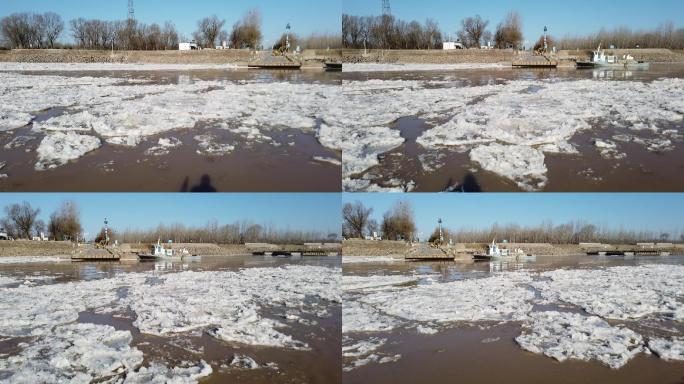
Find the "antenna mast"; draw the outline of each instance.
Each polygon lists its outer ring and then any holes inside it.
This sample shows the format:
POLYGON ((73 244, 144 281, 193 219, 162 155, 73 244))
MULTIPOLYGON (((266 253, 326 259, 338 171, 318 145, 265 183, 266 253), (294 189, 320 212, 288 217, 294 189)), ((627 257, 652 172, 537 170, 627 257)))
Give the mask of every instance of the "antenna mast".
POLYGON ((391 11, 390 0, 382 0, 382 15, 385 16, 389 16, 391 15, 391 11))
POLYGON ((128 0, 128 19, 130 20, 134 20, 135 18, 134 5, 133 0, 128 0))

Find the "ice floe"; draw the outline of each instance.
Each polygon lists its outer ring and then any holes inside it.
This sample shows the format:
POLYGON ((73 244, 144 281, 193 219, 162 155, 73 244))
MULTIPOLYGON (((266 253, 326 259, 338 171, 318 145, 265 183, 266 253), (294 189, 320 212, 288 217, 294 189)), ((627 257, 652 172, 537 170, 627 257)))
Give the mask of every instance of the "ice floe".
POLYGON ((132 338, 130 331, 117 331, 112 326, 88 324, 69 324, 56 327, 35 342, 28 342, 18 355, 13 355, 0 360, 0 370, 3 374, 1 382, 24 383, 45 383, 68 382, 72 383, 115 382, 124 379, 143 363, 143 353, 130 345, 132 338))
POLYGON ((151 363, 149 367, 142 367, 138 371, 130 373, 125 379, 124 384, 195 384, 201 379, 210 375, 214 372, 212 368, 206 361, 201 361, 197 364, 186 362, 180 366, 170 367, 164 364, 155 362, 151 363))
POLYGON ((58 257, 46 256, 33 256, 31 257, 0 257, 0 264, 20 264, 43 263, 53 263, 70 262, 70 260, 68 259, 58 257))
MULTIPOLYGON (((421 334, 431 335, 443 328, 463 323, 476 324, 485 321, 506 322, 515 321, 522 325, 524 331, 516 340, 523 349, 560 360, 575 359, 586 361, 595 360, 614 369, 621 368, 640 352, 646 352, 644 338, 623 324, 611 325, 606 321, 611 319, 632 322, 649 319, 659 323, 664 320, 684 321, 684 305, 681 301, 684 291, 684 266, 655 264, 592 269, 563 269, 534 273, 526 271, 497 272, 488 277, 446 282, 429 278, 417 285, 407 285, 401 281, 415 276, 344 276, 343 332, 349 352, 359 349, 366 353, 346 354, 349 369, 379 361, 382 344, 375 343, 372 334, 414 328, 421 334), (569 312, 539 311, 535 305, 567 307, 569 312), (577 313, 580 308, 589 313, 577 313)), ((654 337, 649 340, 648 348, 663 359, 684 360, 684 338, 679 336, 665 339, 654 337)))
POLYGON ((684 337, 674 337, 669 339, 657 338, 651 338, 648 342, 648 348, 664 360, 684 361, 684 337))
POLYGON ((0 287, 3 286, 11 285, 20 282, 20 281, 14 278, 6 276, 0 276, 0 287))
POLYGON ((343 290, 347 291, 362 290, 372 288, 402 285, 418 281, 420 276, 389 275, 354 276, 350 275, 346 275, 342 277, 342 286, 343 290))
MULTIPOLYGON (((645 129, 656 137, 633 142, 640 143, 649 151, 664 151, 672 149, 674 136, 667 132, 682 121, 684 114, 684 79, 666 78, 650 82, 587 80, 517 80, 473 86, 450 82, 403 80, 343 81, 343 91, 348 109, 345 116, 337 116, 335 125, 345 127, 345 132, 340 134, 343 140, 343 173, 345 190, 352 191, 373 189, 375 182, 361 178, 365 172, 379 164, 377 156, 401 145, 403 140, 392 126, 400 117, 415 116, 424 120, 429 127, 416 141, 426 150, 448 148, 460 151, 476 151, 473 160, 487 166, 489 170, 518 183, 524 189, 542 189, 546 178, 545 153, 565 153, 577 155, 577 151, 569 141, 578 133, 607 125, 618 132, 638 132, 645 129), (518 172, 510 173, 516 161, 530 162, 532 169, 523 179, 518 172), (368 105, 382 105, 382 108, 367 108, 368 105)), ((617 145, 611 158, 621 159, 621 151, 617 145)))
POLYGON ((155 146, 148 148, 145 153, 148 155, 161 156, 169 154, 172 149, 182 146, 182 142, 178 139, 174 137, 168 138, 160 138, 155 146))
POLYGON ((577 359, 585 361, 596 360, 614 369, 622 367, 631 359, 643 350, 643 338, 630 329, 612 326, 600 318, 595 316, 588 317, 580 314, 550 311, 532 313, 530 323, 526 326, 527 330, 521 335, 516 338, 517 343, 524 349, 534 353, 543 354, 562 362, 568 359, 577 359))
POLYGON ((255 360, 248 356, 242 355, 237 355, 236 353, 231 361, 229 366, 233 368, 242 369, 258 369, 260 366, 255 360))
POLYGON ((390 331, 402 323, 394 318, 383 314, 370 305, 364 304, 350 297, 343 302, 343 310, 342 315, 343 319, 342 328, 343 333, 356 332, 381 332, 390 331))
POLYGON ((0 132, 12 130, 25 126, 29 124, 33 118, 31 114, 24 112, 13 110, 4 110, 0 110, 0 132))
POLYGON ((677 299, 684 293, 684 266, 660 265, 645 265, 633 267, 615 267, 603 269, 594 269, 556 270, 542 273, 541 277, 548 278, 531 284, 540 291, 543 298, 550 301, 560 301, 572 304, 580 307, 589 313, 608 319, 626 320, 643 318, 649 316, 662 316, 684 321, 684 304, 677 299))
POLYGON ((318 156, 314 156, 313 159, 315 161, 324 163, 328 163, 333 165, 340 166, 342 165, 341 161, 336 158, 330 157, 318 156))
POLYGON ((86 72, 90 71, 95 72, 118 71, 181 71, 204 70, 227 70, 238 69, 239 66, 232 64, 162 64, 140 63, 31 63, 5 62, 0 64, 0 72, 16 71, 37 72, 86 72))
POLYGON ((438 323, 445 323, 463 321, 501 321, 524 320, 532 307, 531 300, 535 294, 521 283, 531 282, 531 276, 525 272, 511 272, 480 279, 471 279, 446 283, 436 283, 420 285, 403 290, 381 291, 375 292, 362 296, 358 301, 369 305, 385 314, 412 321, 438 323))
POLYGON ((516 182, 519 187, 523 189, 532 191, 542 189, 547 183, 546 173, 547 169, 544 163, 544 153, 540 150, 529 146, 511 145, 504 145, 493 143, 485 146, 478 146, 470 152, 470 158, 475 162, 479 163, 483 169, 504 175, 508 178, 516 182))
POLYGON ((143 332, 158 335, 168 335, 200 329, 209 329, 210 334, 222 340, 248 344, 300 349, 309 348, 306 344, 278 331, 286 325, 261 315, 261 307, 278 306, 287 303, 288 308, 293 307, 304 313, 318 314, 322 308, 316 303, 308 303, 307 296, 335 302, 341 302, 339 287, 333 284, 340 279, 335 276, 335 269, 314 267, 290 267, 281 268, 252 268, 239 272, 187 272, 166 275, 162 278, 163 284, 132 286, 123 302, 138 315, 134 325, 143 332), (207 297, 212 302, 208 306, 207 297), (297 278, 292 277, 301 272, 297 278))
MULTIPOLYGON (((198 125, 229 130, 243 137, 248 141, 273 141, 264 131, 288 128, 311 132, 328 121, 338 121, 328 104, 342 105, 338 85, 321 83, 211 80, 176 84, 159 84, 149 81, 134 81, 114 73, 107 77, 73 77, 48 74, 34 75, 0 72, 0 130, 16 129, 29 123, 34 117, 42 116, 34 122, 33 131, 46 134, 49 139, 43 139, 42 150, 46 155, 45 161, 39 160, 38 168, 45 168, 45 162, 54 167, 65 163, 53 152, 58 152, 56 146, 68 140, 72 148, 69 160, 94 148, 95 139, 118 145, 136 146, 147 137, 179 129, 192 129, 198 125)), ((201 151, 208 154, 225 154, 231 152, 232 145, 215 143, 213 139, 198 140, 206 145, 201 151)), ((338 144, 322 138, 321 142, 339 148, 338 144)))
POLYGON ((144 333, 167 336, 203 331, 222 340, 244 344, 307 350, 307 344, 288 335, 288 324, 266 316, 265 311, 286 311, 297 316, 330 317, 329 306, 341 304, 340 269, 309 266, 289 266, 277 268, 250 268, 237 271, 211 271, 170 273, 159 275, 152 273, 127 273, 104 279, 34 286, 22 285, 15 288, 0 287, 0 336, 33 338, 20 345, 21 351, 7 359, 0 359, 1 378, 12 376, 11 382, 34 382, 21 377, 44 377, 46 382, 68 381, 72 382, 111 381, 136 383, 149 382, 195 382, 213 371, 207 363, 170 367, 154 361, 142 368, 142 352, 130 347, 131 335, 129 331, 116 331, 109 326, 78 323, 79 313, 88 312, 105 314, 134 313, 134 326, 144 333))
POLYGON ((35 166, 35 170, 42 171, 58 167, 79 158, 88 153, 97 149, 101 146, 101 140, 97 137, 86 135, 82 135, 72 132, 64 133, 59 132, 46 135, 41 142, 37 150, 38 160, 35 166))

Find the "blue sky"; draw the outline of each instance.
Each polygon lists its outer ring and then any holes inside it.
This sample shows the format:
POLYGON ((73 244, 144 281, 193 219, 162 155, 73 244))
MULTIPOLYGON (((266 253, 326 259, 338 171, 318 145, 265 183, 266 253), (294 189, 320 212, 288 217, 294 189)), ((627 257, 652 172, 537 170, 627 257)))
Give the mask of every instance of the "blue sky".
MULTIPOLYGON (((567 1, 545 0, 500 0, 478 1, 428 0, 390 0, 393 15, 402 19, 423 21, 430 16, 437 21, 444 32, 454 36, 463 18, 478 14, 490 22, 490 29, 493 31, 509 10, 517 10, 523 18, 525 37, 529 40, 536 40, 543 32, 543 27, 547 25, 552 36, 579 35, 596 32, 602 27, 611 28, 621 26, 629 26, 635 29, 650 29, 665 21, 670 20, 680 27, 684 27, 684 0, 657 0, 653 1, 633 0, 581 0, 567 1)), ((343 12, 358 15, 381 14, 381 0, 343 0, 343 12)))
POLYGON ((536 194, 504 194, 488 193, 486 194, 413 194, 399 195, 377 194, 343 194, 343 203, 359 200, 369 207, 374 207, 373 216, 380 222, 383 214, 387 211, 399 200, 409 200, 413 205, 421 238, 425 237, 435 229, 438 218, 442 218, 447 228, 479 228, 488 227, 497 222, 501 224, 516 223, 522 225, 535 225, 549 219, 555 224, 562 224, 572 221, 581 220, 600 225, 608 225, 612 228, 658 231, 677 231, 684 230, 684 194, 593 194, 589 193, 571 194, 542 193, 536 194))
MULTIPOLYGON (((314 32, 322 32, 339 33, 341 29, 341 0, 322 0, 318 1, 304 0, 197 0, 190 1, 171 0, 134 0, 136 18, 146 23, 156 22, 160 24, 167 20, 173 21, 182 34, 189 37, 196 28, 196 24, 199 19, 214 14, 226 20, 226 29, 230 30, 235 21, 239 20, 246 11, 257 7, 261 12, 263 21, 264 43, 274 42, 283 33, 288 22, 292 24, 293 32, 304 36, 314 32)), ((108 0, 104 1, 82 0, 0 0, 0 17, 16 12, 35 12, 40 13, 50 11, 60 14, 66 21, 80 17, 112 20, 127 18, 127 0, 108 0)))
POLYGON ((222 225, 245 219, 258 224, 272 224, 281 228, 313 230, 329 233, 339 233, 341 228, 341 207, 339 194, 290 194, 286 193, 270 194, 139 194, 124 194, 120 193, 108 194, 28 193, 1 193, 0 198, 0 215, 4 215, 4 207, 9 204, 27 201, 35 207, 41 208, 40 218, 47 222, 51 213, 58 208, 62 201, 68 200, 76 201, 81 211, 84 230, 90 238, 102 227, 104 218, 109 218, 110 226, 116 229, 135 228, 145 229, 155 227, 160 223, 169 224, 179 222, 189 226, 206 224, 210 219, 217 219, 222 225))

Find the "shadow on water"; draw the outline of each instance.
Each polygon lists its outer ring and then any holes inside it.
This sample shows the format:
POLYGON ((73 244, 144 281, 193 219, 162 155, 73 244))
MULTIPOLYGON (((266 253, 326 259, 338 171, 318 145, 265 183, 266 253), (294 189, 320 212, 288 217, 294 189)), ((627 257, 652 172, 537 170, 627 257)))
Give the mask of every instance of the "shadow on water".
POLYGON ((479 193, 483 192, 483 190, 475 175, 469 172, 464 178, 462 183, 454 186, 452 179, 449 179, 448 184, 444 190, 452 192, 473 193, 479 193))
POLYGON ((190 186, 189 177, 186 177, 180 189, 181 193, 187 192, 196 193, 214 193, 218 192, 216 188, 211 184, 211 178, 208 174, 204 174, 201 178, 199 184, 194 186, 191 189, 190 186))

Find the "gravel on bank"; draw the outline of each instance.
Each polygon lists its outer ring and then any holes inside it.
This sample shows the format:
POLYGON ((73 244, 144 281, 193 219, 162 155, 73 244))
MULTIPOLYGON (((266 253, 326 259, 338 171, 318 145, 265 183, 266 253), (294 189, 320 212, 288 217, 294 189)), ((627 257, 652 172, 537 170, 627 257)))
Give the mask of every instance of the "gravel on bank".
MULTIPOLYGON (((368 50, 346 49, 341 52, 343 63, 357 63, 366 64, 370 63, 383 64, 483 64, 510 63, 517 58, 528 53, 518 53, 513 50, 502 50, 496 49, 486 50, 472 49, 443 51, 445 50, 368 50)), ((608 49, 607 54, 621 56, 630 53, 635 59, 654 63, 684 63, 684 51, 664 49, 608 49)), ((560 50, 557 55, 558 60, 588 60, 591 56, 592 50, 560 50)))

